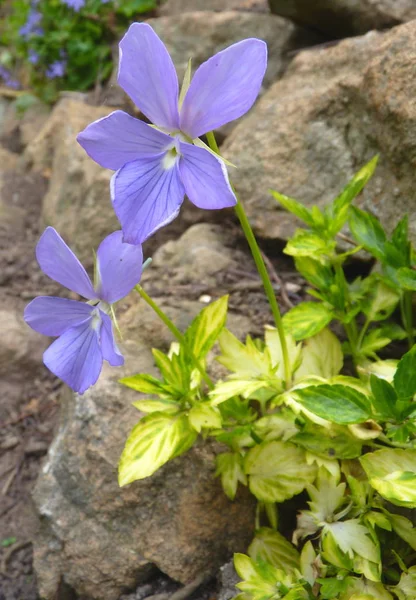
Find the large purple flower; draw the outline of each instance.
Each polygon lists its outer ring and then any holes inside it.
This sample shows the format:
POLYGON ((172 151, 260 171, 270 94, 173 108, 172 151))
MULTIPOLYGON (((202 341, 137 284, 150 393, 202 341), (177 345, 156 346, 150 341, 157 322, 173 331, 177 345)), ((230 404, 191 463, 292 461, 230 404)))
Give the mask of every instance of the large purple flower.
POLYGON ((108 315, 111 304, 126 296, 140 280, 143 256, 141 247, 123 243, 121 231, 114 232, 104 239, 98 248, 96 260, 96 286, 92 285, 90 278, 82 265, 54 228, 48 227, 42 235, 37 245, 36 256, 39 264, 44 273, 54 280, 87 299, 88 303, 57 297, 37 297, 26 307, 24 315, 25 321, 35 330, 45 335, 58 337, 46 351, 43 357, 46 366, 73 389, 81 394, 98 380, 104 358, 113 366, 123 365, 124 360, 115 342, 112 321, 108 315))
POLYGON ((88 126, 78 137, 79 143, 94 160, 102 166, 116 171, 111 181, 111 194, 115 211, 122 227, 125 241, 134 244, 141 243, 155 231, 175 218, 186 194, 192 203, 203 209, 217 209, 235 205, 236 199, 230 186, 224 162, 206 148, 197 138, 206 133, 238 118, 251 108, 258 94, 267 64, 267 48, 263 40, 249 39, 239 42, 216 54, 198 68, 184 96, 183 101, 179 101, 179 87, 174 65, 163 43, 148 24, 134 22, 120 43, 119 84, 155 127, 134 118, 122 111, 116 111, 88 126))

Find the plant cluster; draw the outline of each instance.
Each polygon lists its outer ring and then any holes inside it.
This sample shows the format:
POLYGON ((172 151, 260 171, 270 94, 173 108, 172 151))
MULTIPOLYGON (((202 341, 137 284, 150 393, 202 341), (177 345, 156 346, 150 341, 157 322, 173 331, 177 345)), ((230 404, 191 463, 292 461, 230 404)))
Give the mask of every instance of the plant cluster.
POLYGON ((111 45, 119 36, 131 18, 153 10, 157 4, 156 0, 12 0, 9 7, 4 8, 5 14, 0 22, 0 77, 7 86, 14 88, 28 87, 37 95, 47 102, 51 102, 55 100, 59 91, 63 89, 84 91, 106 80, 112 72, 113 64, 111 45))
POLYGON ((266 67, 265 43, 252 39, 236 43, 201 65, 192 79, 190 64, 180 93, 170 56, 149 25, 133 24, 121 43, 119 82, 154 125, 145 124, 120 111, 89 125, 77 140, 96 162, 115 171, 110 192, 122 230, 107 237, 96 252, 94 285, 80 263, 56 231, 48 227, 37 246, 37 259, 45 274, 87 299, 87 303, 61 298, 38 297, 27 306, 24 319, 37 331, 58 337, 43 356, 46 366, 80 394, 96 382, 104 359, 116 367, 124 362, 115 340, 113 304, 135 288, 177 338, 168 353, 152 350, 161 377, 139 374, 123 378, 120 383, 143 394, 133 405, 143 414, 126 442, 119 466, 119 485, 143 479, 196 444, 211 438, 221 450, 216 458, 216 473, 228 498, 233 502, 240 486, 246 486, 256 500, 255 535, 246 555, 235 555, 235 567, 241 579, 239 600, 413 600, 416 596, 416 536, 411 510, 416 508, 416 355, 411 298, 416 288, 416 255, 410 243, 407 218, 402 219, 389 237, 375 217, 352 204, 376 168, 377 158, 365 165, 335 200, 323 210, 307 208, 295 200, 273 191, 276 200, 303 221, 307 228, 297 230, 285 249, 308 284, 314 301, 305 301, 288 311, 282 319, 263 260, 242 204, 236 197, 212 130, 245 113, 256 99, 266 67), (185 195, 200 208, 215 209, 234 206, 264 285, 275 323, 266 327, 264 338, 239 341, 226 327, 228 297, 219 298, 203 309, 182 334, 139 284, 142 268, 141 243, 177 215, 185 195), (349 281, 344 270, 351 254, 368 251, 377 265, 370 275, 349 281), (279 505, 288 502, 298 514, 296 524, 290 532, 279 522, 279 505), (215 358, 225 370, 221 379, 212 381, 209 367, 214 347, 220 348, 215 358), (399 358, 384 358, 393 343, 408 344, 408 351, 399 358), (199 137, 206 133, 208 146, 199 137))

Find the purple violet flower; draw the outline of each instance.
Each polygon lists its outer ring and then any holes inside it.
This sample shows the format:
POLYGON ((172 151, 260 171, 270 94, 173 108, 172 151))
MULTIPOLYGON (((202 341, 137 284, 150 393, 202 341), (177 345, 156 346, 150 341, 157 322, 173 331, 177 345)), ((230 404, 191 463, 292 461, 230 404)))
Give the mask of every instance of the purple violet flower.
POLYGON ((67 61, 65 60, 56 60, 48 66, 45 72, 46 77, 50 79, 58 78, 59 77, 63 77, 65 74, 66 67, 67 61))
POLYGON ((70 8, 77 12, 82 8, 83 8, 85 4, 85 0, 62 0, 65 5, 70 8))
POLYGON ((36 65, 39 61, 39 54, 33 49, 29 49, 28 57, 28 61, 32 64, 36 65))
POLYGON ((26 39, 33 35, 42 35, 43 33, 42 28, 38 27, 39 24, 42 19, 42 16, 40 12, 33 7, 35 6, 32 2, 31 8, 28 15, 26 23, 19 29, 19 34, 25 39, 26 39))
POLYGON ((141 247, 123 243, 121 231, 113 232, 102 241, 97 251, 96 272, 98 281, 94 288, 87 273, 75 255, 53 227, 47 227, 37 244, 36 251, 37 260, 43 272, 57 282, 87 299, 88 303, 57 297, 37 297, 27 305, 24 314, 25 321, 34 330, 45 335, 58 337, 44 353, 43 358, 45 365, 75 391, 81 394, 96 382, 101 371, 103 360, 108 361, 111 366, 119 366, 125 363, 115 341, 112 322, 109 316, 110 305, 126 296, 141 279, 143 257, 141 247))
POLYGON ((21 86, 19 81, 13 78, 9 70, 4 67, 5 66, 0 65, 0 76, 3 80, 5 85, 10 88, 13 89, 20 89, 21 86))
POLYGON ((247 39, 232 45, 209 59, 197 69, 182 102, 178 99, 179 87, 174 65, 163 43, 147 23, 133 23, 120 43, 119 84, 156 128, 118 110, 89 125, 77 138, 90 157, 102 166, 116 171, 111 182, 111 194, 116 214, 121 224, 125 241, 134 244, 141 243, 158 229, 175 218, 186 195, 193 204, 202 209, 217 209, 236 205, 236 199, 229 182, 225 163, 196 138, 240 117, 250 109, 258 95, 267 65, 267 46, 262 40, 247 39))

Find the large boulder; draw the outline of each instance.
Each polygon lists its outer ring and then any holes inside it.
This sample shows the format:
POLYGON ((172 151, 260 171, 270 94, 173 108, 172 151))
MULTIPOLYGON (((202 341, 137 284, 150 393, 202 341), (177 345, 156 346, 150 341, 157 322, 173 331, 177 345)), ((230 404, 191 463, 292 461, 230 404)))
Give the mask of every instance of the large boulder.
POLYGON ((380 162, 375 175, 357 202, 379 216, 384 226, 390 230, 404 213, 408 213, 412 235, 416 240, 416 191, 414 183, 414 168, 416 157, 416 81, 414 75, 416 60, 416 21, 396 28, 385 34, 372 32, 362 37, 346 40, 333 47, 303 52, 295 59, 284 78, 269 89, 248 117, 237 126, 224 144, 224 155, 239 167, 233 179, 257 233, 262 237, 287 239, 294 231, 296 220, 277 205, 268 192, 271 188, 308 204, 322 206, 335 197, 356 171, 376 154, 380 154, 380 162))
MULTIPOLYGON (((48 600, 55 600, 62 586, 68 586, 79 594, 98 600, 115 600, 148 576, 153 565, 177 581, 187 583, 204 574, 212 574, 236 551, 245 551, 252 535, 255 509, 252 497, 243 488, 233 503, 227 499, 214 475, 217 446, 198 442, 189 452, 167 464, 153 476, 120 489, 117 483, 117 464, 127 436, 141 415, 131 404, 138 398, 137 393, 121 386, 117 381, 122 376, 139 372, 155 373, 151 347, 168 348, 173 337, 144 302, 132 303, 128 298, 125 303, 128 310, 119 318, 124 340, 121 344, 126 361, 124 368, 116 369, 105 366, 97 384, 80 397, 66 389, 62 398, 61 424, 37 483, 34 498, 41 522, 40 532, 34 547, 35 564, 41 596, 48 600)), ((161 248, 155 261, 155 268, 149 270, 145 287, 151 294, 152 281, 161 287, 155 298, 182 331, 203 306, 202 301, 181 299, 178 294, 172 296, 172 285, 183 285, 193 271, 174 262, 176 255, 185 252, 186 244, 194 261, 194 278, 203 277, 202 270, 211 251, 211 263, 217 262, 218 272, 234 264, 230 253, 223 247, 224 259, 220 265, 218 260, 221 238, 218 227, 197 225, 193 236, 191 231, 166 252, 161 248), (200 249, 193 254, 190 246, 197 237, 200 249)), ((248 318, 231 314, 228 322, 231 329, 241 336, 249 330, 248 318)), ((208 276, 208 282, 214 286, 214 266, 208 276)))
POLYGON ((268 0, 272 12, 278 15, 289 18, 300 25, 309 27, 325 35, 329 40, 354 35, 359 35, 373 29, 385 29, 412 20, 416 18, 416 4, 413 0, 285 0, 268 0))
POLYGON ((76 141, 77 134, 93 121, 105 116, 111 112, 110 108, 90 106, 78 100, 63 98, 56 106, 45 125, 34 140, 27 147, 24 156, 28 166, 50 178, 49 187, 43 202, 43 220, 45 225, 50 225, 56 228, 77 254, 79 258, 87 264, 92 264, 93 258, 92 249, 97 247, 101 240, 107 235, 120 227, 111 205, 110 194, 110 181, 112 172, 101 167, 88 157, 76 141))

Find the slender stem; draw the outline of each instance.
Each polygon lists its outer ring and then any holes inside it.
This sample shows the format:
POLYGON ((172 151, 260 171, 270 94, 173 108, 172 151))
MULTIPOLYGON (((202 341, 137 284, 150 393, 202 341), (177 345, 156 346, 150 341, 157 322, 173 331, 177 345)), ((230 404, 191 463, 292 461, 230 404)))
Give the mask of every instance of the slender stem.
MULTIPOLYGON (((289 357, 286 339, 281 315, 271 281, 260 250, 243 206, 236 194, 237 199, 237 203, 235 207, 235 211, 244 233, 263 284, 271 309, 280 340, 285 373, 285 383, 286 387, 290 387, 291 378, 291 374, 289 357)), ((207 140, 210 147, 213 151, 220 155, 219 149, 212 131, 207 134, 207 140)))
POLYGON ((413 293, 408 291, 404 291, 402 297, 401 303, 402 315, 402 319, 408 336, 409 350, 413 347, 414 343, 413 322, 413 310, 412 297, 413 293))
POLYGON ((136 285, 135 289, 143 299, 153 310, 168 328, 177 340, 184 348, 192 362, 199 372, 210 389, 214 389, 214 384, 213 382, 192 352, 188 349, 185 337, 169 318, 144 290, 140 285, 136 285))
POLYGON ((360 332, 357 342, 357 347, 360 351, 365 334, 371 322, 371 320, 368 316, 360 332))

